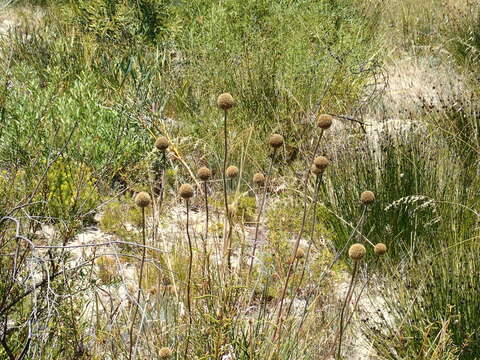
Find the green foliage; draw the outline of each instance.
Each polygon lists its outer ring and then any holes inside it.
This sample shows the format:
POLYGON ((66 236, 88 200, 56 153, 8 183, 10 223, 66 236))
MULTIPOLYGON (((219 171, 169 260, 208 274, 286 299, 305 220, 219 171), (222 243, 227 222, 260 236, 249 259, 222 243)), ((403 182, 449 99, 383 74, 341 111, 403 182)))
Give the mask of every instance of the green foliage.
POLYGON ((411 277, 411 285, 421 284, 419 301, 415 303, 411 319, 412 327, 419 327, 428 321, 432 322, 436 319, 448 317, 451 321, 449 328, 453 342, 460 350, 461 360, 475 360, 480 352, 480 320, 477 315, 480 311, 480 305, 477 299, 480 288, 478 280, 480 276, 480 267, 478 261, 479 247, 475 239, 461 244, 462 237, 456 237, 452 233, 453 238, 452 245, 435 255, 428 264, 419 266, 423 271, 417 274, 417 268, 411 277))
POLYGON ((236 217, 243 220, 243 222, 248 222, 255 221, 256 207, 256 201, 255 197, 249 196, 243 194, 239 196, 235 199, 237 210, 236 217))
POLYGON ((70 1, 64 10, 65 21, 69 22, 73 21, 80 26, 83 31, 94 36, 99 40, 103 41, 125 43, 132 41, 146 41, 153 44, 164 39, 168 36, 170 31, 169 27, 170 15, 169 7, 172 1, 167 0, 81 0, 79 1, 70 1))
POLYGON ((480 60, 480 6, 473 2, 471 3, 467 2, 467 6, 452 5, 447 11, 449 11, 448 20, 442 28, 444 35, 447 40, 446 47, 461 64, 469 66, 472 70, 478 74, 476 68, 480 60))
MULTIPOLYGON (((126 241, 139 241, 139 235, 136 229, 142 225, 142 214, 140 209, 136 206, 131 196, 126 195, 118 198, 114 199, 104 206, 100 223, 100 228, 107 233, 116 234, 126 241)), ((150 215, 151 210, 147 207, 146 212, 146 216, 150 215)))
MULTIPOLYGON (((384 242, 389 248, 388 256, 401 259, 406 251, 424 243, 436 249, 443 247, 439 224, 457 222, 474 221, 472 216, 458 206, 446 206, 445 201, 454 204, 465 203, 466 197, 474 201, 469 206, 475 207, 477 200, 472 196, 479 185, 477 180, 471 181, 472 188, 463 187, 463 181, 465 174, 464 164, 458 160, 455 148, 451 140, 438 128, 414 123, 402 124, 396 129, 387 123, 378 132, 378 139, 375 131, 363 138, 349 138, 347 150, 337 152, 332 160, 336 164, 328 169, 327 176, 332 186, 321 195, 328 200, 327 206, 334 210, 326 218, 326 223, 335 235, 334 240, 337 248, 343 248, 360 218, 363 210, 359 200, 362 191, 371 189, 376 195, 376 202, 367 209, 363 232, 373 243, 384 242), (460 218, 455 217, 460 213, 466 214, 460 218)), ((468 136, 477 136, 470 132, 468 136)))
MULTIPOLYGON (((217 94, 229 90, 238 104, 227 117, 231 163, 244 164, 242 181, 268 165, 271 152, 264 140, 273 130, 286 136, 287 145, 277 157, 273 179, 302 170, 315 134, 312 113, 361 114, 371 94, 370 81, 378 78, 384 49, 377 46, 380 21, 399 27, 404 48, 442 43, 463 65, 479 62, 478 8, 465 9, 447 22, 442 21, 446 7, 438 7, 439 2, 389 1, 394 7, 371 5, 356 1, 272 1, 70 0, 41 2, 47 9, 40 27, 20 26, 1 39, 0 63, 0 133, 0 216, 11 211, 17 216, 53 217, 75 223, 118 189, 133 188, 144 187, 151 169, 156 176, 166 166, 166 184, 174 189, 189 174, 183 169, 207 163, 218 176, 221 167, 223 126, 222 113, 214 106, 217 94), (174 146, 165 163, 152 148, 156 135, 168 135, 174 146)), ((321 151, 333 160, 326 172, 317 212, 316 231, 312 233, 313 216, 309 211, 302 239, 313 244, 308 265, 296 259, 299 270, 305 264, 305 273, 293 273, 288 297, 299 283, 315 285, 346 243, 363 210, 359 203, 359 194, 366 189, 374 191, 378 200, 368 209, 362 231, 370 241, 387 243, 389 263, 378 267, 382 271, 402 265, 393 281, 400 286, 400 301, 389 305, 404 326, 399 330, 404 339, 397 341, 376 334, 372 339, 384 358, 427 359, 444 350, 445 359, 456 359, 457 353, 469 360, 479 351, 476 295, 479 273, 475 258, 479 248, 468 241, 478 238, 478 163, 480 128, 475 90, 470 101, 456 95, 422 107, 414 124, 406 125, 406 130, 381 129, 379 137, 347 129, 327 134, 321 151), (333 250, 323 246, 331 240, 333 250)), ((220 358, 228 352, 223 346, 232 345, 239 359, 262 358, 272 354, 272 319, 268 317, 270 300, 279 297, 291 257, 292 245, 302 226, 303 205, 299 182, 294 181, 267 214, 268 233, 261 266, 254 270, 254 288, 243 289, 241 270, 233 281, 206 262, 223 255, 198 246, 194 254, 193 285, 195 309, 190 351, 199 358, 220 358), (254 328, 238 316, 238 306, 250 301, 246 290, 259 305, 254 328)), ((144 285, 158 295, 146 311, 150 334, 181 348, 185 333, 155 329, 169 319, 169 329, 183 329, 184 319, 177 306, 183 294, 187 271, 184 242, 176 238, 162 256, 149 250, 144 285)), ((53 293, 60 294, 53 318, 40 320, 52 327, 46 343, 35 343, 36 348, 44 347, 51 358, 89 356, 81 347, 87 330, 77 323, 78 308, 64 301, 83 291, 66 280, 82 280, 67 276, 49 283, 53 293)), ((17 259, 29 259, 27 243, 19 247, 12 229, 0 224, 1 262, 0 298, 9 301, 33 284, 12 284, 12 279, 31 279, 27 264, 17 264, 19 272, 15 278, 10 254, 21 252, 17 259)), ((99 227, 128 241, 138 241, 141 213, 129 196, 122 196, 107 203, 99 227)), ((296 340, 304 334, 293 323, 275 352, 279 359, 318 358, 318 338, 296 340)), ((49 288, 41 287, 12 309, 9 319, 24 325, 30 317, 33 295, 41 308, 51 308, 49 288)), ((237 208, 236 222, 255 220, 255 199, 240 192, 231 198, 237 208)), ((99 259, 101 286, 110 286, 117 276, 110 272, 111 260, 99 259)), ((17 353, 28 334, 18 326, 7 339, 17 353)), ((218 182, 211 181, 211 211, 223 210, 223 201, 215 196, 218 182)), ((224 233, 223 222, 216 217, 210 224, 211 237, 224 233)), ((309 314, 319 332, 331 329, 314 314, 309 314)), ((51 258, 38 274, 56 272, 55 264, 51 258)), ((308 299, 315 291, 301 287, 297 298, 308 299)), ((29 224, 25 230, 36 242, 35 226, 29 224)), ((121 326, 107 336, 123 338, 121 326)), ((238 233, 233 232, 233 250, 238 250, 238 233)), ((193 243, 207 244, 196 231, 193 243)), ((346 269, 341 262, 332 267, 335 273, 346 269)), ((63 240, 70 241, 73 230, 63 240)))
POLYGON ((93 210, 99 200, 100 196, 95 185, 95 180, 92 176, 91 170, 84 164, 76 162, 71 162, 61 159, 53 164, 48 171, 44 186, 39 196, 47 205, 46 211, 48 215, 55 218, 66 219, 85 214, 93 210))
MULTIPOLYGON (((303 209, 303 204, 292 196, 286 195, 278 200, 276 204, 267 211, 267 221, 268 233, 266 254, 265 261, 267 265, 273 266, 279 274, 286 274, 292 255, 292 249, 296 237, 300 231, 302 223, 303 209)), ((309 269, 307 271, 312 278, 317 278, 321 277, 329 266, 334 257, 330 251, 323 243, 325 238, 330 238, 333 234, 328 231, 323 222, 326 214, 325 209, 321 206, 317 206, 316 222, 315 231, 312 239, 313 221, 313 216, 311 208, 306 220, 303 239, 308 240, 312 245, 311 249, 309 269)), ((334 268, 334 272, 343 268, 342 265, 335 264, 334 268)), ((302 249, 306 254, 308 246, 302 245, 302 249)))

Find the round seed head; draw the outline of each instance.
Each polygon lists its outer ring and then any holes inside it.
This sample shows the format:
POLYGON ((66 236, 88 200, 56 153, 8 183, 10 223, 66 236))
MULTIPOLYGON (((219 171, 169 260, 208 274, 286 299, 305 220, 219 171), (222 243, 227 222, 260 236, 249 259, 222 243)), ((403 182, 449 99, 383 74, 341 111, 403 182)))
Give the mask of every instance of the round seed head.
POLYGON ((192 196, 193 198, 193 192, 194 194, 193 187, 189 184, 185 184, 181 185, 178 191, 179 195, 184 199, 190 199, 192 196))
POLYGON ((371 191, 364 191, 363 193, 362 191, 360 198, 361 202, 365 205, 369 205, 373 203, 375 200, 375 196, 373 192, 371 191))
POLYGON ((314 165, 323 171, 324 170, 326 169, 330 162, 326 157, 322 156, 316 156, 314 160, 314 165))
POLYGON ((204 181, 208 181, 210 178, 212 174, 210 169, 206 167, 200 167, 197 172, 197 176, 200 180, 204 181))
POLYGON ((284 142, 284 139, 282 135, 278 134, 272 134, 269 140, 269 145, 273 147, 274 148, 278 148, 282 146, 284 142))
POLYGON ((166 347, 162 347, 159 351, 159 357, 162 359, 166 359, 171 357, 173 353, 173 352, 170 348, 166 347))
POLYGON ((301 248, 300 247, 297 249, 296 258, 297 259, 301 259, 305 257, 305 251, 301 248))
POLYGON ((325 130, 328 129, 329 129, 332 124, 332 116, 327 114, 322 114, 318 116, 317 121, 317 126, 325 130))
POLYGON ((156 148, 162 151, 165 151, 170 145, 170 143, 166 137, 162 136, 161 136, 157 138, 155 144, 156 148))
POLYGON ((349 249, 349 257, 353 260, 357 261, 362 259, 365 256, 366 252, 366 248, 361 244, 357 243, 352 245, 351 246, 349 249))
POLYGON ((253 183, 259 186, 263 186, 265 182, 265 176, 261 173, 255 173, 253 177, 253 183))
POLYGON ((384 255, 387 251, 387 246, 385 244, 381 243, 377 243, 374 247, 374 253, 379 256, 380 256, 384 255))
POLYGON ((226 169, 226 176, 231 179, 235 178, 237 177, 239 173, 239 169, 235 166, 233 164, 226 169))
POLYGON ((313 174, 318 176, 319 175, 323 173, 323 170, 319 168, 314 164, 312 164, 310 170, 313 174))
POLYGON ((155 296, 157 292, 157 288, 154 286, 152 286, 148 291, 150 295, 155 296))
POLYGON ((217 105, 220 109, 225 110, 227 110, 235 106, 235 103, 233 98, 231 94, 229 93, 223 93, 219 95, 217 99, 217 105))
POLYGON ((144 208, 150 205, 151 199, 149 194, 145 192, 139 192, 135 197, 135 203, 138 207, 143 208, 144 208))

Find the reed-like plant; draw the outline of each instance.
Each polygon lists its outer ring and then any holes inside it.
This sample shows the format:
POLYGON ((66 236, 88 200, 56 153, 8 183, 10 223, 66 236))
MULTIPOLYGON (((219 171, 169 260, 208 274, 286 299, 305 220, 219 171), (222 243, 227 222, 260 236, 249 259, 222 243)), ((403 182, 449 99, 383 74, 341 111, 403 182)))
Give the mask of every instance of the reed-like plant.
POLYGON ((129 353, 128 358, 131 360, 134 353, 134 338, 133 333, 135 325, 137 313, 140 306, 142 287, 143 274, 145 261, 146 249, 146 235, 145 212, 145 208, 149 206, 151 202, 151 198, 149 194, 145 192, 139 192, 135 198, 135 202, 137 206, 141 209, 142 217, 142 252, 139 275, 137 295, 132 317, 129 335, 129 353))

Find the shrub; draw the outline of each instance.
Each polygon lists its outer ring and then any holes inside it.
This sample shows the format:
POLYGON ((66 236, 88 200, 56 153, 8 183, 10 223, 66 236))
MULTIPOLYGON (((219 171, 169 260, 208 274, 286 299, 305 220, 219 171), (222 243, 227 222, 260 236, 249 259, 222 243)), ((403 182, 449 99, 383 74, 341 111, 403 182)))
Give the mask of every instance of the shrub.
POLYGON ((100 196, 95 185, 96 180, 93 178, 91 170, 85 165, 77 162, 60 159, 54 163, 48 172, 41 195, 38 199, 44 201, 47 205, 45 210, 49 216, 59 219, 76 219, 89 213, 92 218, 95 212, 91 212, 99 202, 100 196))
POLYGON ((169 8, 172 0, 81 0, 79 1, 70 1, 64 9, 64 13, 66 17, 64 21, 76 23, 85 32, 94 36, 101 41, 126 43, 139 40, 149 42, 153 44, 163 40, 168 36, 170 31, 169 27, 172 15, 169 8))

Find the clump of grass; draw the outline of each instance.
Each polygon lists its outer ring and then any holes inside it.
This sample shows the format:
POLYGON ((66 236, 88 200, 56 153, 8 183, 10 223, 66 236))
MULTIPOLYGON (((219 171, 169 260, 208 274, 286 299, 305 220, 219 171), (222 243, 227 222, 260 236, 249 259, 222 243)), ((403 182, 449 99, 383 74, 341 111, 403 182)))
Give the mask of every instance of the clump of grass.
POLYGON ((384 313, 388 312, 390 320, 382 317, 371 319, 366 322, 363 331, 371 341, 378 355, 383 357, 396 356, 407 358, 429 358, 471 360, 476 359, 479 349, 478 329, 479 321, 476 315, 480 309, 477 301, 479 268, 475 253, 479 246, 471 239, 462 239, 461 235, 445 229, 445 236, 453 239, 452 245, 434 252, 428 249, 417 250, 417 255, 401 266, 407 268, 402 272, 398 271, 400 266, 394 266, 390 263, 383 271, 382 295, 385 306, 384 313), (394 326, 383 327, 388 323, 394 326))

